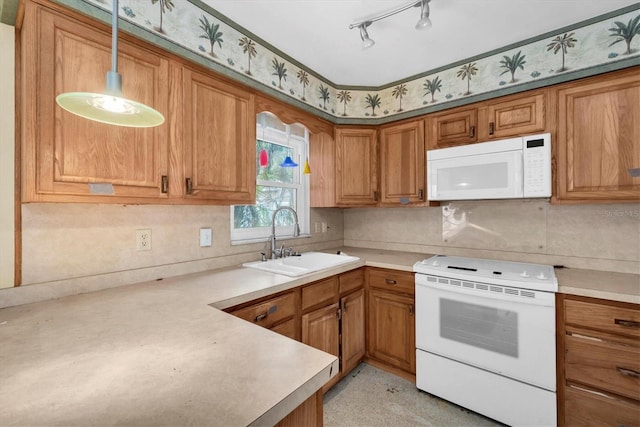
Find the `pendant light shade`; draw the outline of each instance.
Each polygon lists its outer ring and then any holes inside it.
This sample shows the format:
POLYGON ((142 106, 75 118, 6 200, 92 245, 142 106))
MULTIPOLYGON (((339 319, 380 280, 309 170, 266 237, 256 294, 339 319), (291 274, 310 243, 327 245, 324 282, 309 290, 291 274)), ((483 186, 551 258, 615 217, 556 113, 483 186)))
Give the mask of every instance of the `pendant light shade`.
POLYGON ((261 149, 259 153, 259 163, 260 167, 264 167, 268 166, 268 154, 266 150, 265 149, 261 149))
POLYGON ((118 0, 114 0, 112 14, 112 70, 107 72, 106 83, 106 90, 104 94, 81 92, 70 92, 61 94, 56 97, 56 101, 60 107, 76 115, 99 122, 114 125, 130 127, 153 127, 164 123, 164 116, 156 110, 144 104, 122 97, 122 79, 117 70, 118 26, 118 0))
POLYGON ((290 156, 286 156, 285 160, 279 165, 282 167, 297 167, 298 165, 298 164, 294 162, 290 156))
POLYGON ((305 162, 304 168, 302 173, 307 175, 311 174, 311 172, 308 157, 305 162))

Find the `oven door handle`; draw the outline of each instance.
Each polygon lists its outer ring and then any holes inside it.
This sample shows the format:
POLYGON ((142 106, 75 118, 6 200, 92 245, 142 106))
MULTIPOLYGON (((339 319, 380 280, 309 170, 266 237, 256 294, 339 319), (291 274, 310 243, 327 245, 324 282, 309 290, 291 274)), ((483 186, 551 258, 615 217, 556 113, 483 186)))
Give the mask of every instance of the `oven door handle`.
MULTIPOLYGON (((532 291, 524 289, 510 288, 502 286, 497 286, 503 289, 503 293, 489 290, 470 289, 460 286, 430 282, 426 282, 426 276, 422 275, 416 274, 416 286, 419 286, 439 291, 450 292, 450 293, 494 300, 506 301, 524 304, 544 306, 551 307, 555 307, 555 294, 551 292, 532 291), (518 291, 518 295, 505 294, 504 289, 513 289, 518 291)), ((493 285, 486 285, 489 287, 493 285)))

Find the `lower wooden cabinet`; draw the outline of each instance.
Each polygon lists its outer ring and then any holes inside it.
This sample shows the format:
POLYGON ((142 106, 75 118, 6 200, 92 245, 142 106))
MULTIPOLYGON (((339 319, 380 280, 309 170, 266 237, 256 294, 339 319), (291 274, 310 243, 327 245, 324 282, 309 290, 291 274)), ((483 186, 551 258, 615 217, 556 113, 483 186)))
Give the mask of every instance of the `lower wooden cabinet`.
POLYGON ((375 290, 369 292, 369 321, 368 325, 369 336, 368 353, 370 357, 386 363, 411 373, 415 375, 415 332, 414 299, 408 296, 375 290))
POLYGON ((415 318, 414 314, 415 300, 415 286, 413 273, 375 268, 367 268, 366 278, 368 296, 367 351, 367 357, 410 374, 415 375, 415 318))
POLYGON ((337 356, 340 361, 340 374, 325 385, 325 391, 330 388, 361 362, 365 353, 365 321, 364 280, 363 270, 359 269, 302 287, 303 310, 302 319, 302 342, 306 344, 337 356), (323 302, 331 304, 305 311, 305 307, 317 307, 317 303, 323 302), (340 288, 347 291, 340 293, 340 288))
POLYGON ((640 308, 637 304, 619 303, 591 298, 570 296, 558 294, 559 330, 558 370, 559 374, 558 389, 559 425, 572 426, 640 426, 640 308))
POLYGON ((298 325, 299 321, 298 312, 299 299, 297 290, 294 290, 289 292, 259 300, 228 309, 227 312, 235 316, 271 330, 280 334, 299 341, 300 337, 298 325))

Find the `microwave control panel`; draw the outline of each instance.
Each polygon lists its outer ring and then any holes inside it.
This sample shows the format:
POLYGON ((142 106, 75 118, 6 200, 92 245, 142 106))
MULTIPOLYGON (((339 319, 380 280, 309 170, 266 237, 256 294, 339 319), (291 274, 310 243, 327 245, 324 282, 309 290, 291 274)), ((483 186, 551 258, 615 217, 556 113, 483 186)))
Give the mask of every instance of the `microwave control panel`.
POLYGON ((551 197, 551 147, 550 134, 548 134, 534 135, 523 138, 523 161, 524 165, 523 190, 523 197, 551 197))

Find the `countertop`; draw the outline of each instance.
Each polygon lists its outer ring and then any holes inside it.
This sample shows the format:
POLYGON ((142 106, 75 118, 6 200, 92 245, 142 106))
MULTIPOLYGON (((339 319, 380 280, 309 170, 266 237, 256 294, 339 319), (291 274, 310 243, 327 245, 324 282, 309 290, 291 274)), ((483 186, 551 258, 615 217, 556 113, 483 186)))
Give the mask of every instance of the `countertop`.
MULTIPOLYGON (((333 269, 296 278, 239 267, 199 273, 2 309, 0 315, 0 425, 87 425, 94 424, 149 425, 271 425, 284 417, 326 383, 338 370, 338 361, 335 357, 246 322, 219 310, 366 265, 412 272, 413 263, 431 256, 426 254, 354 248, 339 248, 343 252, 361 259, 333 269)), ((566 269, 556 269, 561 292, 640 303, 640 275, 566 269)))

